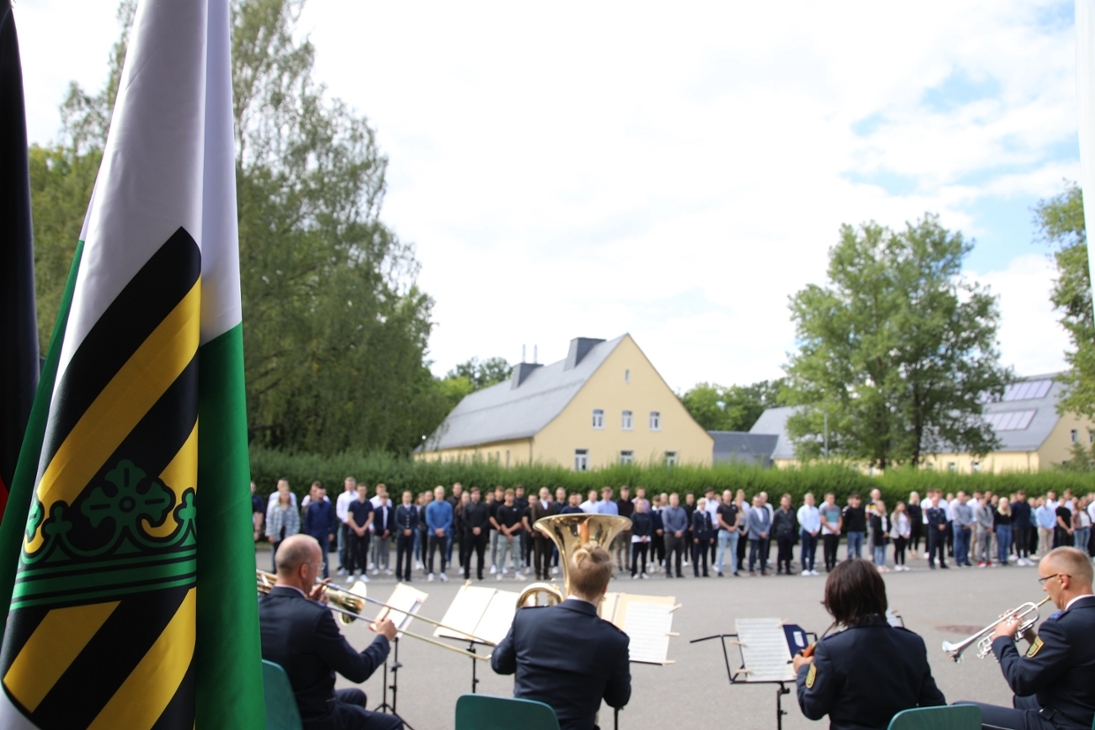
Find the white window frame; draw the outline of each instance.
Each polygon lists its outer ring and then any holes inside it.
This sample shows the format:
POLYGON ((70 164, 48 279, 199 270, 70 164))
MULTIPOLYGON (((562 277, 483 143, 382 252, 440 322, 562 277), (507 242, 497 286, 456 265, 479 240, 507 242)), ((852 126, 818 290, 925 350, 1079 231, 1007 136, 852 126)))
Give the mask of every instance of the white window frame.
POLYGON ((972 460, 971 463, 971 473, 980 473, 981 469, 981 462, 978 460, 972 460))
POLYGON ((631 431, 634 427, 634 416, 632 410, 623 410, 621 413, 621 429, 625 431, 631 431))
POLYGON ((957 473, 957 463, 953 461, 947 463, 948 473, 957 473))
POLYGON ((1079 440, 1079 434, 1078 429, 1071 429, 1070 433, 1071 443, 1076 444, 1079 440))
POLYGON ((574 456, 574 470, 578 472, 589 471, 589 449, 575 449, 574 456))
POLYGON ((659 411, 651 411, 649 415, 649 426, 651 431, 661 431, 661 415, 659 411))
POLYGON ((592 420, 593 429, 598 430, 604 430, 604 409, 593 409, 592 420))
POLYGON ((630 384, 631 380, 630 377, 631 373, 630 369, 625 369, 624 376, 624 380, 625 384, 630 384))
POLYGON ((669 467, 677 466, 679 463, 679 452, 675 451, 664 451, 664 457, 665 465, 669 467))
POLYGON ((634 463, 634 450, 621 450, 619 453, 619 464, 623 465, 632 464, 634 463))

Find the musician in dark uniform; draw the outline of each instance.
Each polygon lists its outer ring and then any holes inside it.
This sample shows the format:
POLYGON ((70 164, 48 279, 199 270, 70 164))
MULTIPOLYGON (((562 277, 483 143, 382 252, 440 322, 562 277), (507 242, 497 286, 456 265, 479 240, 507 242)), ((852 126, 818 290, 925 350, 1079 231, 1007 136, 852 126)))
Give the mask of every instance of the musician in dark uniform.
POLYGON ((490 657, 492 668, 499 674, 516 674, 514 697, 542 701, 554 708, 561 730, 590 730, 595 727, 595 716, 603 700, 611 707, 622 708, 630 699, 629 637, 611 623, 598 617, 598 606, 606 591, 613 572, 612 556, 602 547, 591 545, 576 550, 569 568, 571 595, 557 606, 518 609, 509 632, 490 657))
POLYGON ((280 544, 277 556, 277 582, 267 595, 260 598, 259 611, 262 657, 281 666, 288 676, 305 730, 399 730, 404 726, 398 717, 367 711, 365 693, 358 689, 334 690, 336 672, 354 682, 364 682, 388 658, 389 642, 396 635, 396 628, 389 618, 379 622, 374 628, 379 634, 366 650, 359 653, 352 648, 338 629, 330 611, 324 604, 323 586, 314 583, 323 565, 319 544, 308 535, 295 535, 287 538, 280 544))
POLYGON ((826 582, 824 604, 838 626, 845 630, 821 638, 810 658, 799 654, 794 657, 798 701, 803 714, 813 721, 829 715, 831 730, 887 728, 895 713, 911 708, 944 705, 945 701, 932 676, 923 639, 913 632, 892 626, 886 621, 887 601, 884 583, 873 563, 856 558, 838 564, 829 574, 826 582))
POLYGON ((1043 621, 1036 636, 1030 635, 1030 647, 1022 654, 1017 650, 1014 638, 1021 624, 1013 618, 997 625, 991 645, 1008 685, 1015 694, 1012 709, 976 703, 981 707, 983 724, 1018 730, 1091 730, 1095 714, 1095 598, 1092 594, 1092 566, 1089 558, 1078 549, 1060 546, 1048 553, 1039 563, 1039 581, 1059 610, 1043 621))

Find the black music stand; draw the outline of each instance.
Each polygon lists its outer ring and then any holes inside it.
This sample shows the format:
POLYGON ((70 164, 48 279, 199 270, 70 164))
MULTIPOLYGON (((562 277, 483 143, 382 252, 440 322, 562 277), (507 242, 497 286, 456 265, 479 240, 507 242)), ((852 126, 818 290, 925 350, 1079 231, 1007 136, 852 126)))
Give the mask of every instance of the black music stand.
POLYGON ((407 730, 415 730, 402 716, 397 713, 396 707, 398 687, 398 670, 403 666, 399 661, 399 638, 398 633, 393 640, 394 646, 391 667, 392 684, 388 686, 388 675, 389 669, 387 660, 383 666, 383 692, 382 703, 373 711, 387 713, 399 718, 407 730), (392 693, 392 704, 388 704, 387 700, 389 688, 392 693))
POLYGON ((471 693, 476 694, 477 690, 477 686, 480 681, 477 677, 477 664, 478 660, 475 655, 477 654, 476 649, 477 642, 469 639, 467 652, 471 655, 470 657, 472 668, 472 676, 471 693))
MULTIPOLYGON (((746 668, 744 664, 744 657, 742 657, 742 666, 736 671, 732 670, 729 659, 729 654, 726 644, 726 638, 738 640, 738 634, 721 634, 690 640, 692 644, 719 638, 721 644, 728 678, 731 685, 740 684, 777 684, 776 697, 776 710, 777 730, 782 730, 782 717, 788 713, 782 708, 782 696, 790 694, 790 690, 786 686, 787 680, 775 680, 755 681, 751 682, 741 678, 746 675, 746 668)), ((808 636, 812 636, 817 642, 817 635, 813 632, 804 632, 808 636)))

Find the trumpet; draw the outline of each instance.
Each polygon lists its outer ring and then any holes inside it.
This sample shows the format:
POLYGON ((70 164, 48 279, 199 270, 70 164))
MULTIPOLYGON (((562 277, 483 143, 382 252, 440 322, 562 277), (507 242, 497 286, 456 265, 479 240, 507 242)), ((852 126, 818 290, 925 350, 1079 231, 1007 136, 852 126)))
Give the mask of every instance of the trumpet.
POLYGON ((960 661, 963 652, 973 644, 978 644, 977 658, 983 658, 991 652, 993 634, 997 626, 1004 621, 1014 619, 1021 623, 1016 635, 1016 642, 1037 623, 1039 616, 1039 608, 1051 599, 1047 597, 1037 603, 1027 602, 1007 612, 1002 616, 957 644, 945 640, 942 644, 943 650, 956 662, 960 661))
MULTIPOLYGON (((365 603, 369 602, 395 613, 404 614, 404 611, 381 601, 365 596, 364 583, 360 583, 354 585, 354 590, 347 590, 329 583, 323 583, 329 601, 328 608, 338 614, 338 620, 345 625, 351 625, 356 619, 372 623, 374 619, 362 615, 365 603)), ((479 655, 468 650, 447 644, 430 637, 401 629, 399 633, 478 660, 486 661, 490 659, 490 655, 479 655)), ((276 581, 276 575, 256 569, 257 590, 260 595, 268 594, 276 581)), ((457 631, 437 621, 415 614, 414 618, 449 630, 457 631)), ((470 637, 476 642, 496 647, 495 643, 476 637, 470 637)))

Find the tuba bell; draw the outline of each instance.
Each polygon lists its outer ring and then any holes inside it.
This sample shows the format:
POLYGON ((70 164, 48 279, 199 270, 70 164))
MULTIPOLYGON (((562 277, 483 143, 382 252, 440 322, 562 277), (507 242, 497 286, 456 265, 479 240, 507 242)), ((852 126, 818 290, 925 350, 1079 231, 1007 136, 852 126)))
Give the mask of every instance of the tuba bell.
POLYGON ((526 587, 519 596, 517 604, 518 608, 528 605, 538 605, 540 595, 545 596, 545 606, 561 603, 569 593, 570 585, 569 567, 572 556, 578 548, 591 543, 608 550, 614 538, 621 532, 631 527, 631 520, 617 515, 591 514, 552 515, 539 519, 534 525, 534 529, 551 539, 559 551, 563 574, 564 585, 561 590, 557 585, 542 582, 534 583, 526 587))

